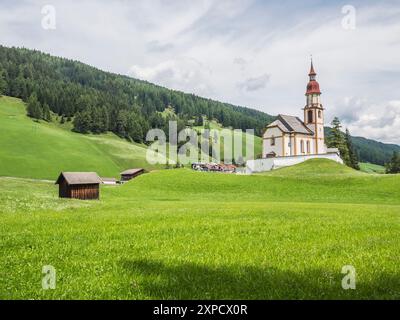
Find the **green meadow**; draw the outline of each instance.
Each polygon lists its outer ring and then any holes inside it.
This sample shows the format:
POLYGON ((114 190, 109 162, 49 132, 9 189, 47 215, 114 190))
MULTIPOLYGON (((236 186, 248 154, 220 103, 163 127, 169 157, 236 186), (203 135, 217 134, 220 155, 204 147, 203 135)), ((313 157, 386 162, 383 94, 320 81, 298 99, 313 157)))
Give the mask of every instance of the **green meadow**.
POLYGON ((93 135, 84 135, 72 132, 68 124, 61 125, 57 123, 35 122, 26 116, 25 105, 18 99, 7 97, 0 97, 0 176, 22 177, 26 178, 53 179, 62 171, 96 171, 102 176, 118 177, 120 172, 128 168, 142 167, 150 170, 157 168, 148 164, 146 160, 146 148, 142 145, 130 143, 117 137, 113 134, 93 135))
POLYGON ((294 167, 279 170, 269 174, 245 176, 193 172, 186 169, 157 171, 144 175, 120 187, 101 187, 101 201, 90 202, 57 199, 57 187, 50 183, 14 178, 0 178, 0 232, 1 236, 0 277, 0 299, 319 299, 400 299, 400 293, 400 187, 400 176, 362 174, 329 161, 314 160, 294 167), (58 273, 56 290, 43 290, 41 286, 43 265, 53 265, 58 273), (346 265, 355 266, 357 273, 356 290, 342 290, 342 267, 346 265))
POLYGON ((377 164, 365 163, 360 163, 360 170, 367 173, 371 173, 384 174, 385 172, 386 171, 384 166, 376 165, 377 164))
POLYGON ((371 174, 356 171, 327 160, 314 160, 295 166, 252 176, 194 172, 188 169, 154 170, 122 186, 101 186, 101 201, 84 201, 60 199, 54 181, 60 171, 95 171, 102 175, 117 176, 121 170, 132 167, 144 167, 149 170, 156 169, 145 164, 145 147, 126 142, 111 134, 98 136, 74 134, 66 124, 34 122, 25 116, 24 105, 17 99, 1 97, 0 105, 0 299, 400 299, 400 176, 371 174), (56 269, 56 289, 47 291, 42 288, 42 268, 48 264, 56 269), (343 290, 341 283, 344 276, 341 272, 345 265, 353 266, 357 273, 355 290, 343 290))

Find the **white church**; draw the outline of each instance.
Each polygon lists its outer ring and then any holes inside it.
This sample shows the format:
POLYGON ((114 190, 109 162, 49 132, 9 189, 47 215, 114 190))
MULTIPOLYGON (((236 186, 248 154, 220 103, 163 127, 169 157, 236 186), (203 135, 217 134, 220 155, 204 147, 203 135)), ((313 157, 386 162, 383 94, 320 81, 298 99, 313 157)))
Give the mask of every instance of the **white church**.
POLYGON ((304 118, 303 122, 298 116, 279 115, 275 121, 267 126, 266 130, 263 136, 263 159, 253 160, 247 161, 247 172, 258 172, 267 171, 286 166, 297 164, 313 158, 327 158, 343 164, 338 149, 328 149, 325 143, 324 126, 324 108, 321 102, 321 93, 319 84, 316 80, 316 75, 312 60, 309 75, 309 81, 306 92, 306 106, 303 108, 304 118))

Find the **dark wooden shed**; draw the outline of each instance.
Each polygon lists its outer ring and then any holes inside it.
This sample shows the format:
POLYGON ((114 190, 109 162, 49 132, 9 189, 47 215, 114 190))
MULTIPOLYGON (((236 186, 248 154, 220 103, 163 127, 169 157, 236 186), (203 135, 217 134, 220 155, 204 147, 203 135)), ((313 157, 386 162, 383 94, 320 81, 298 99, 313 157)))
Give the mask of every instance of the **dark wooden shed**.
POLYGON ((93 172, 62 172, 56 182, 59 186, 59 198, 71 198, 85 200, 99 200, 99 188, 101 181, 97 173, 93 172))
POLYGON ((144 173, 144 169, 140 168, 136 169, 130 169, 125 171, 121 173, 121 181, 123 182, 131 180, 136 177, 144 173))

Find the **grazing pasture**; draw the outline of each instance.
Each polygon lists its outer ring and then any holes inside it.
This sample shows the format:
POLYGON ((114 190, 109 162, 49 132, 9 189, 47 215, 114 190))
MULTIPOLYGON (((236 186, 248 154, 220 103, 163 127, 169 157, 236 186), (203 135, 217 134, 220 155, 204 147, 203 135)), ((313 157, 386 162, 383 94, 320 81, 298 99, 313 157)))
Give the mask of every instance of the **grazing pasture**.
POLYGON ((58 199, 56 186, 49 182, 10 178, 0 178, 0 299, 277 299, 400 299, 400 176, 372 175, 357 172, 327 160, 312 160, 297 166, 259 175, 245 176, 195 172, 185 169, 158 171, 143 175, 120 187, 101 186, 101 200, 92 202, 58 199), (342 267, 346 265, 355 266, 357 273, 357 290, 342 290, 342 267), (43 265, 53 265, 57 272, 56 290, 43 290, 41 285, 43 265))
POLYGON ((26 116, 25 106, 20 99, 0 96, 0 176, 46 179, 56 179, 61 171, 94 171, 100 175, 119 178, 119 173, 128 168, 137 167, 149 169, 154 169, 158 167, 149 165, 146 160, 146 149, 145 145, 135 144, 123 140, 111 133, 99 135, 84 135, 72 132, 68 123, 61 125, 55 121, 49 123, 42 121, 39 124, 26 116))
POLYGON ((361 171, 368 173, 371 173, 384 174, 385 172, 386 171, 384 166, 376 165, 377 164, 365 163, 360 163, 360 167, 361 171))

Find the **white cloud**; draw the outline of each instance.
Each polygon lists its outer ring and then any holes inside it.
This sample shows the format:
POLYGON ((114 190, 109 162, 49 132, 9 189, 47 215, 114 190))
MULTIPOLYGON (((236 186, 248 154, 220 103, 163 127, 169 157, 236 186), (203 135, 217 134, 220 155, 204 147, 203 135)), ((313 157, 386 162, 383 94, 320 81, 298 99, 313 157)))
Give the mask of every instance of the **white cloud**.
POLYGON ((342 121, 343 126, 349 128, 352 135, 358 136, 362 136, 387 142, 388 143, 398 143, 400 136, 399 127, 400 129, 400 100, 395 100, 384 102, 377 104, 372 103, 364 99, 357 99, 346 97, 343 101, 341 110, 344 112, 337 112, 337 116, 339 116, 342 121))
POLYGON ((264 74, 260 76, 259 77, 249 78, 245 80, 245 81, 238 84, 239 88, 240 88, 246 91, 252 92, 260 90, 265 88, 270 79, 270 75, 268 74, 264 74))
MULTIPOLYGON (((363 106, 389 106, 391 101, 400 101, 400 59, 400 7, 393 2, 387 1, 376 3, 357 0, 351 1, 357 12, 357 25, 355 30, 344 30, 341 26, 343 2, 288 1, 285 6, 260 0, 200 0, 192 2, 173 0, 99 1, 92 0, 76 1, 59 0, 53 2, 57 12, 57 29, 49 33, 41 28, 41 7, 49 2, 44 0, 28 0, 21 2, 3 0, 0 15, 0 37, 3 44, 35 48, 61 56, 80 60, 103 69, 136 76, 162 85, 216 99, 259 109, 272 114, 283 113, 301 116, 305 100, 304 96, 309 65, 309 55, 313 54, 323 95, 322 99, 329 118, 335 115, 343 115, 353 126, 353 131, 362 132, 364 136, 400 143, 400 136, 388 134, 387 129, 370 126, 360 120, 365 111, 368 118, 372 114, 363 106), (344 97, 352 97, 352 103, 344 104, 344 97)), ((391 128, 396 132, 400 132, 395 120, 391 128)), ((377 118, 384 119, 384 114, 373 113, 377 118)))
POLYGON ((177 58, 165 61, 153 67, 143 67, 135 65, 131 67, 129 74, 136 78, 157 83, 163 86, 177 90, 181 90, 190 93, 195 93, 202 94, 209 93, 213 90, 209 85, 208 79, 212 74, 210 70, 206 68, 203 64, 195 59, 186 57, 177 57, 177 58))

